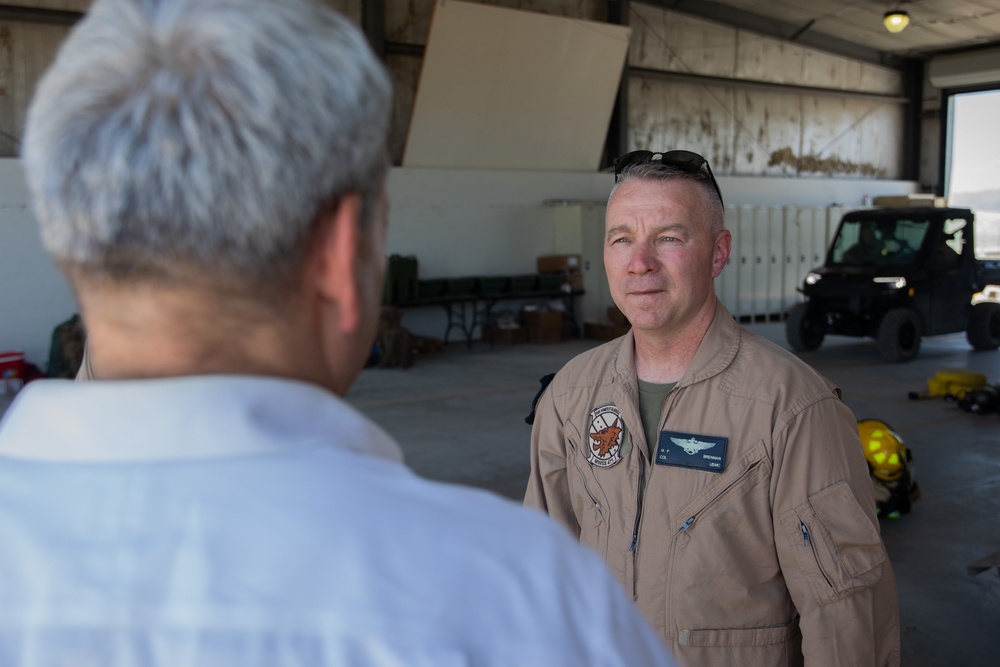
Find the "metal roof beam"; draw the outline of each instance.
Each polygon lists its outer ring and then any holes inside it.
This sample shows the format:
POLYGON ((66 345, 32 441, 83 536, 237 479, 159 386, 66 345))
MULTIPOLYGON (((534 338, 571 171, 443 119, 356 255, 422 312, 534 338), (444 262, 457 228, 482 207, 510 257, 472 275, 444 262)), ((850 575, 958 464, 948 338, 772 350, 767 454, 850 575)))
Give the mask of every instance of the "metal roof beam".
POLYGON ((30 7, 0 4, 0 21, 10 21, 32 23, 64 25, 73 25, 83 18, 84 12, 30 7))
POLYGON ((748 30, 756 33, 828 52, 837 55, 905 72, 914 59, 883 52, 865 45, 851 42, 810 30, 806 27, 793 25, 707 0, 633 0, 652 6, 696 16, 736 28, 748 30))
POLYGON ((904 95, 890 95, 879 93, 807 86, 745 79, 737 79, 633 67, 628 67, 626 71, 628 77, 638 76, 657 80, 720 86, 738 89, 756 89, 787 93, 821 96, 832 96, 840 98, 851 98, 864 99, 877 102, 897 104, 912 104, 912 98, 904 95))

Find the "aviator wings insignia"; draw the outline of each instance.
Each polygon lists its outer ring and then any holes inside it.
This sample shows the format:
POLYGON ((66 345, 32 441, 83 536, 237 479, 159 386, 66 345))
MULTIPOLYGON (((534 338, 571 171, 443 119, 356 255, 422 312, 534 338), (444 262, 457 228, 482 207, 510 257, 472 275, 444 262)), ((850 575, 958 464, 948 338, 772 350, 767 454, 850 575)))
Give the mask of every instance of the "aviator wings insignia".
POLYGON ((689 455, 693 455, 700 451, 714 447, 716 443, 701 441, 693 437, 685 439, 671 437, 670 440, 680 447, 689 455))

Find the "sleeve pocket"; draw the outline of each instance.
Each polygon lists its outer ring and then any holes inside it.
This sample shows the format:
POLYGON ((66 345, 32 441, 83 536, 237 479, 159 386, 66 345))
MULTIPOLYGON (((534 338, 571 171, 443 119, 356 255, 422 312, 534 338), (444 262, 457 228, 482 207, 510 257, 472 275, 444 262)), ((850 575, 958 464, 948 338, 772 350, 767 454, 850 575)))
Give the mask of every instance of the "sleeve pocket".
POLYGON ((810 496, 807 502, 783 514, 781 520, 783 528, 790 539, 803 577, 814 594, 818 604, 824 605, 846 597, 856 591, 873 585, 881 578, 886 556, 877 531, 859 504, 845 481, 841 481, 810 496))

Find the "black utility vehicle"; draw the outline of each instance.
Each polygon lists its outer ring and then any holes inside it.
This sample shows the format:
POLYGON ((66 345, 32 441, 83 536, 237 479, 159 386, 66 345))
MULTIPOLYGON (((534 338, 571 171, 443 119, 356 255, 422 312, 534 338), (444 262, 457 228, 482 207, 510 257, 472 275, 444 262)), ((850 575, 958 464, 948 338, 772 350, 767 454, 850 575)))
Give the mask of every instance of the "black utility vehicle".
POLYGON ((794 351, 817 350, 827 334, 876 338, 881 355, 889 362, 911 361, 918 353, 922 336, 964 332, 975 350, 996 350, 1000 345, 1000 303, 984 299, 980 293, 990 285, 1000 285, 1000 256, 984 259, 975 258, 973 211, 957 208, 898 208, 851 211, 844 215, 827 253, 825 264, 808 273, 800 290, 808 300, 788 310, 785 335, 794 351))

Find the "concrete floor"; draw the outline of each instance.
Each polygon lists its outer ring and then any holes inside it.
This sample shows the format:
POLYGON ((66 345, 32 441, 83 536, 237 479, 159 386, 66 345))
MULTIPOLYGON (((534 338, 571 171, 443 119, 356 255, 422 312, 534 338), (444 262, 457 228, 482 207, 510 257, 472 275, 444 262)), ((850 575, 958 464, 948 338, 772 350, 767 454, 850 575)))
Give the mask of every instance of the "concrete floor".
MULTIPOLYGON (((918 359, 906 364, 887 364, 879 358, 873 341, 831 337, 819 351, 800 356, 839 385, 857 416, 881 418, 899 432, 914 455, 914 474, 923 492, 910 514, 882 522, 882 533, 897 576, 901 606, 903 667, 992 667, 1000 664, 1000 582, 996 568, 971 577, 965 566, 1000 549, 1000 415, 971 415, 944 399, 908 400, 908 392, 926 389, 926 380, 943 368, 979 370, 993 382, 1000 381, 1000 353, 972 353, 962 334, 926 339, 918 359)), ((425 477, 485 488, 520 501, 528 473, 528 426, 523 422, 542 375, 558 370, 567 360, 597 343, 578 340, 552 345, 497 346, 452 344, 443 352, 418 358, 411 369, 365 369, 347 398, 400 441, 410 467, 425 477)), ((751 329, 785 346, 782 324, 750 324, 751 329)), ((0 415, 9 397, 0 396, 0 415)))
MULTIPOLYGON (((914 475, 923 492, 910 514, 882 522, 882 533, 897 576, 901 607, 903 667, 994 667, 1000 663, 1000 579, 995 568, 971 577, 965 566, 1000 549, 1000 414, 974 415, 943 399, 910 400, 907 393, 927 389, 926 380, 943 368, 971 369, 984 373, 992 383, 1000 380, 1000 352, 973 353, 962 334, 925 339, 918 359, 906 364, 883 363, 873 341, 831 336, 820 350, 799 356, 839 385, 856 416, 882 419, 900 433, 914 457, 914 475)), ((402 444, 409 466, 426 477, 490 489, 515 500, 521 498, 527 479, 529 427, 523 422, 542 375, 558 369, 568 359, 595 344, 590 341, 574 341, 551 345, 524 345, 501 347, 450 345, 445 352, 419 358, 411 369, 366 369, 347 398, 388 430, 402 444)), ((751 329, 785 347, 782 323, 752 324, 751 329)))

